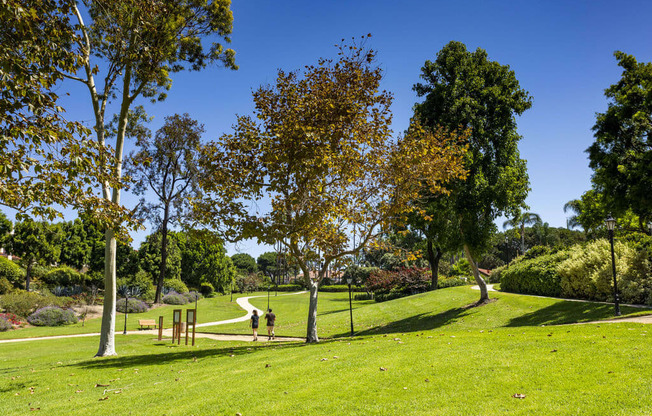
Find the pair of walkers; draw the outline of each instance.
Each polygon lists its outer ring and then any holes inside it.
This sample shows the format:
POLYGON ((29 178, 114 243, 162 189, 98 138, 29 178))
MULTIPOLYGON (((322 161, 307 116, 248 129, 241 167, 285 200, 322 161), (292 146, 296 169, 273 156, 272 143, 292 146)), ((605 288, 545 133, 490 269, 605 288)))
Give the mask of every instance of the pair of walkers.
MULTIPOLYGON (((276 316, 273 312, 270 307, 264 317, 267 321, 268 341, 274 339, 274 328, 276 316)), ((252 315, 250 319, 250 326, 253 330, 253 341, 257 341, 258 336, 259 318, 258 311, 254 309, 252 315)))

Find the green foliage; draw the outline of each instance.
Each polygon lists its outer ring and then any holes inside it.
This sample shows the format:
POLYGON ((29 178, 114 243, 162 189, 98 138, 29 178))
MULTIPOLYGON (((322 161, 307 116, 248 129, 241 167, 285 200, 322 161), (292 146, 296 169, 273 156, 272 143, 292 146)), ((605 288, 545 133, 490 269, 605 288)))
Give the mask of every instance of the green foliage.
POLYGON ((208 283, 217 291, 224 293, 229 291, 236 273, 232 260, 227 256, 222 241, 213 233, 205 231, 194 231, 187 233, 175 233, 181 253, 181 279, 189 286, 197 288, 204 283, 208 283))
POLYGON ((72 310, 66 308, 65 310, 55 306, 47 306, 37 310, 27 318, 29 323, 36 326, 59 326, 77 323, 77 318, 72 310))
POLYGON ((202 282, 200 287, 200 291, 204 296, 209 297, 213 295, 215 290, 211 283, 206 282, 202 282))
POLYGON ((430 278, 426 269, 414 268, 408 269, 400 269, 396 271, 377 270, 371 273, 366 283, 367 290, 374 293, 374 300, 380 302, 427 291, 430 287, 430 278))
POLYGON ((5 277, 0 277, 0 295, 3 295, 12 292, 14 289, 14 285, 5 277))
POLYGON ((231 258, 232 263, 240 274, 249 274, 257 272, 257 267, 256 260, 250 255, 246 253, 235 253, 231 258))
POLYGON ((60 286, 64 286, 64 287, 84 284, 85 280, 85 276, 68 266, 61 266, 50 270, 40 279, 43 283, 51 287, 60 286))
POLYGON ((508 265, 492 272, 492 282, 500 279, 501 291, 558 297, 562 294, 562 289, 560 271, 560 263, 569 257, 568 253, 562 251, 554 254, 546 254, 528 259, 524 257, 519 258, 508 265))
POLYGON ((470 128, 469 150, 465 162, 467 173, 466 180, 452 184, 452 194, 438 199, 450 199, 450 203, 439 203, 438 215, 460 221, 454 228, 461 229, 464 242, 474 253, 480 253, 487 248, 495 228, 494 219, 501 215, 514 216, 523 206, 529 187, 525 161, 520 158, 517 145, 521 137, 517 134, 516 117, 531 107, 532 100, 528 93, 521 88, 514 72, 507 66, 489 60, 486 51, 480 48, 470 53, 462 42, 451 41, 440 50, 435 61, 426 61, 422 69, 421 78, 425 82, 414 85, 414 89, 419 97, 425 97, 424 101, 415 105, 415 115, 425 126, 442 126, 450 130, 470 128))
POLYGON ((622 216, 628 209, 641 218, 643 226, 652 219, 652 203, 649 196, 652 185, 652 175, 649 170, 652 165, 652 151, 650 151, 650 137, 652 137, 652 71, 652 63, 637 62, 636 58, 617 50, 614 54, 623 71, 620 80, 605 90, 605 95, 610 101, 606 111, 598 114, 593 128, 595 141, 587 150, 589 154, 590 166, 594 171, 592 179, 595 188, 603 197, 607 206, 615 216, 622 216))
POLYGON ((153 287, 153 280, 151 275, 143 270, 139 270, 135 275, 124 278, 119 278, 117 281, 117 286, 119 287, 123 285, 127 286, 131 288, 135 288, 143 295, 147 294, 153 287))
POLYGON ((22 284, 25 277, 25 272, 17 265, 13 261, 9 260, 5 257, 0 256, 0 279, 5 279, 10 282, 13 287, 18 287, 22 284))
POLYGON ((438 279, 438 283, 437 288, 440 289, 452 287, 468 285, 470 282, 468 277, 450 277, 448 278, 438 279))
POLYGON ((302 285, 298 284, 285 284, 281 285, 275 286, 274 290, 276 291, 283 292, 297 292, 305 290, 305 289, 302 285))
POLYGON ((184 293, 188 292, 188 288, 184 282, 179 279, 168 279, 164 281, 164 288, 174 291, 178 293, 184 293))
POLYGON ((235 283, 236 291, 241 293, 245 293, 252 292, 260 290, 263 286, 263 278, 256 274, 252 274, 244 276, 238 275, 235 279, 235 283))
POLYGON ((470 276, 472 272, 470 262, 465 258, 460 258, 455 264, 451 266, 450 271, 450 276, 470 276))
MULTIPOLYGON (((584 246, 573 246, 568 253, 569 258, 559 265, 558 272, 561 277, 562 296, 566 297, 606 301, 613 301, 613 277, 612 272, 610 243, 606 240, 602 239, 591 242, 584 246)), ((623 277, 633 272, 631 268, 636 255, 636 251, 620 242, 614 243, 617 277, 620 281, 623 277)), ((620 301, 629 301, 624 298, 620 301)))
POLYGON ((371 273, 378 269, 374 267, 365 267, 354 265, 351 266, 347 267, 344 271, 342 278, 345 282, 348 279, 352 279, 355 284, 360 284, 364 285, 369 277, 371 273))
POLYGON ((552 250, 549 247, 545 246, 534 246, 527 251, 523 257, 525 258, 523 259, 532 259, 543 255, 550 254, 552 250))
MULTIPOLYGON (((162 255, 161 250, 162 236, 160 232, 148 235, 138 251, 140 268, 150 274, 156 281, 160 274, 160 268, 162 255)), ((181 251, 178 244, 177 236, 173 233, 169 233, 167 241, 166 279, 167 280, 172 279, 181 280, 181 251)))
MULTIPOLYGON (((348 292, 349 288, 347 284, 337 284, 335 285, 324 285, 319 288, 320 292, 348 292)), ((365 287, 363 286, 351 285, 351 292, 365 292, 365 287)))
POLYGON ((61 227, 43 222, 38 222, 28 219, 15 225, 14 232, 9 241, 10 251, 21 258, 20 262, 26 269, 26 290, 30 290, 31 270, 35 264, 44 264, 56 262, 59 257, 60 251, 61 227))

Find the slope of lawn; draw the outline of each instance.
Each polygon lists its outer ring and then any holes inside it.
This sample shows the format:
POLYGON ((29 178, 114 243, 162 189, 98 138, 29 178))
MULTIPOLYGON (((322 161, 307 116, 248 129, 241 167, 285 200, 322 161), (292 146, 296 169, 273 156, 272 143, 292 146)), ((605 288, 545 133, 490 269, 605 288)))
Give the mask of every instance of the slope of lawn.
MULTIPOLYGON (((101 327, 101 317, 74 324, 58 327, 26 327, 21 329, 4 332, 0 332, 0 339, 10 339, 62 335, 89 333, 99 332, 101 327)), ((197 307, 198 311, 197 318, 199 323, 235 318, 243 315, 244 311, 235 303, 236 295, 232 303, 229 296, 219 296, 212 298, 205 298, 198 301, 197 307)), ((164 327, 171 327, 172 313, 173 309, 183 309, 194 308, 194 302, 184 305, 167 305, 152 309, 145 312, 128 314, 127 325, 127 330, 136 330, 140 328, 138 324, 138 319, 153 319, 157 322, 160 315, 164 316, 164 327)), ((116 331, 122 332, 124 328, 124 314, 118 311, 116 321, 116 331)))
MULTIPOLYGON (((158 342, 143 334, 116 338, 119 356, 95 360, 96 340, 83 338, 0 344, 0 415, 26 414, 32 408, 49 415, 90 414, 245 415, 641 415, 652 414, 652 351, 648 327, 642 324, 593 324, 550 326, 557 323, 608 317, 611 311, 601 305, 559 301, 507 294, 491 294, 499 300, 478 308, 466 308, 479 294, 467 288, 453 288, 378 304, 358 304, 353 316, 359 320, 358 335, 327 340, 318 344, 222 342, 200 339, 195 347, 158 342), (526 396, 522 399, 514 398, 515 393, 526 396)), ((348 328, 348 312, 334 307, 319 317, 322 334, 342 335, 348 328)), ((278 297, 274 304, 281 317, 293 318, 291 297, 278 297)), ((338 303, 323 301, 322 306, 338 303)), ((296 330, 287 323, 289 333, 296 330)))
MULTIPOLYGON (((490 297, 497 300, 480 308, 467 307, 479 299, 479 292, 464 286, 439 290, 381 303, 370 301, 353 301, 354 332, 358 335, 421 331, 442 328, 447 330, 474 329, 566 324, 613 318, 613 306, 604 304, 566 301, 557 299, 534 297, 508 293, 490 292, 490 297)), ((270 297, 270 305, 277 316, 275 334, 281 336, 306 336, 308 308, 308 293, 299 295, 270 297)), ((320 293, 318 301, 318 333, 320 337, 346 336, 350 334, 350 322, 348 293, 320 293)), ((204 332, 249 334, 248 321, 234 324, 202 328, 204 332)), ((250 300, 253 305, 264 310, 267 305, 267 298, 255 298, 250 300)), ((641 314, 641 309, 622 307, 622 315, 641 314)))

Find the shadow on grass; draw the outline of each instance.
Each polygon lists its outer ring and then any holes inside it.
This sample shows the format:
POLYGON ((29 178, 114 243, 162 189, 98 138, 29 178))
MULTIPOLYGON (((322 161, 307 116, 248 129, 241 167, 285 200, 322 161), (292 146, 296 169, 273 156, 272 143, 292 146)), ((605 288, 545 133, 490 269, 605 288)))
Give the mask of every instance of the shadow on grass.
POLYGON ((218 348, 196 349, 189 350, 184 346, 174 346, 170 343, 158 342, 152 344, 162 351, 149 354, 143 354, 126 356, 102 358, 96 358, 79 362, 69 366, 72 367, 80 367, 86 369, 100 369, 121 368, 140 367, 167 364, 178 362, 199 360, 207 358, 215 358, 233 355, 237 356, 242 355, 254 354, 271 348, 288 350, 296 348, 308 347, 312 345, 320 345, 336 341, 328 339, 316 344, 309 344, 301 342, 275 343, 262 344, 247 346, 238 346, 218 348))
MULTIPOLYGON (((513 318, 504 326, 507 327, 536 326, 545 325, 557 325, 591 321, 612 318, 614 317, 614 306, 612 305, 584 302, 561 301, 544 308, 539 309, 533 312, 513 318)), ((636 312, 636 309, 627 307, 621 307, 623 315, 636 312)))
MULTIPOLYGON (((462 307, 448 310, 444 312, 434 315, 424 313, 389 323, 386 325, 380 326, 357 332, 356 335, 371 335, 380 334, 416 332, 430 330, 442 327, 451 323, 467 315, 470 311, 471 307, 462 307)), ((336 335, 339 336, 347 336, 349 333, 336 335)))

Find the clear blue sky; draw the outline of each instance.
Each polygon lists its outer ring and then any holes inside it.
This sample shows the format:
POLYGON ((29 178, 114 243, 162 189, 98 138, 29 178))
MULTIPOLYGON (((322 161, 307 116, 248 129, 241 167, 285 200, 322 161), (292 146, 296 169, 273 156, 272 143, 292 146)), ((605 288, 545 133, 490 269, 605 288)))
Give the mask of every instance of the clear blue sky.
MULTIPOLYGON (((206 126, 205 140, 229 131, 236 114, 248 114, 252 108, 251 91, 260 85, 274 82, 276 69, 293 70, 315 62, 318 57, 335 57, 336 51, 333 45, 343 39, 372 33, 368 46, 378 51, 378 60, 385 72, 383 87, 394 94, 394 132, 404 131, 417 98, 412 90, 425 60, 430 59, 450 40, 462 41, 471 50, 484 48, 491 59, 510 66, 523 87, 533 96, 533 106, 519 119, 518 128, 523 138, 519 147, 523 158, 527 160, 532 191, 527 200, 530 208, 553 226, 565 226, 564 203, 579 196, 590 187, 591 171, 584 151, 593 141, 591 130, 597 113, 608 106, 602 91, 621 77, 612 52, 619 50, 635 55, 639 61, 652 61, 652 3, 645 1, 531 1, 303 1, 235 0, 232 8, 234 15, 233 47, 239 71, 211 68, 199 73, 175 74, 174 84, 165 102, 146 106, 155 119, 150 127, 155 130, 161 126, 165 115, 187 112, 206 126)), ((82 90, 74 89, 72 98, 66 102, 69 116, 89 120, 88 97, 82 90)), ((249 242, 238 249, 256 256, 268 249, 249 242)), ((134 247, 138 247, 146 232, 134 235, 134 247)), ((128 205, 136 199, 125 198, 128 205)), ((229 246, 229 255, 237 251, 229 246)))

